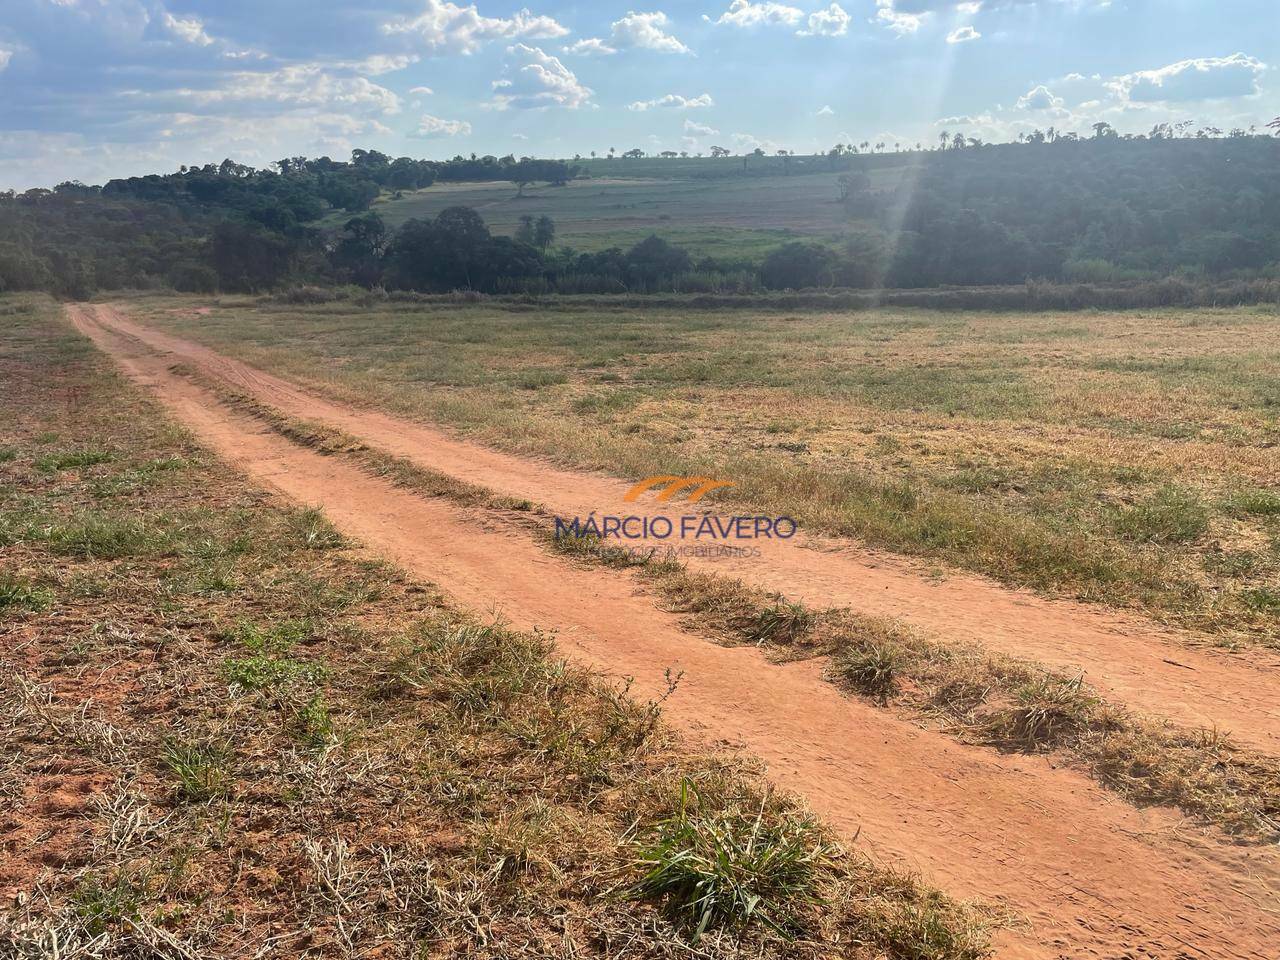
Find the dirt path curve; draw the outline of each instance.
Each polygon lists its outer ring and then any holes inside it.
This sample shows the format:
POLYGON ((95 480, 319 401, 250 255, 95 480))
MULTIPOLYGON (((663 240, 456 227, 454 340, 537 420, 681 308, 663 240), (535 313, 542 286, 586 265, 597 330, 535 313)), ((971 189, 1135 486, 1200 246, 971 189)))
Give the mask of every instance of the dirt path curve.
POLYGON ((582 567, 548 554, 527 539, 484 528, 483 514, 414 495, 341 460, 301 448, 219 404, 213 395, 169 370, 172 361, 96 322, 91 308, 72 307, 72 320, 136 381, 150 388, 184 425, 251 478, 303 503, 321 506, 337 527, 440 586, 465 607, 502 614, 519 628, 556 629, 562 650, 615 676, 634 676, 640 697, 662 695, 667 667, 684 672, 684 680, 664 710, 669 721, 700 738, 742 746, 767 762, 774 780, 806 796, 816 811, 847 837, 857 832, 879 858, 913 867, 953 895, 997 899, 1028 919, 1030 928, 1001 933, 999 956, 1011 958, 1217 958, 1272 960, 1280 935, 1280 849, 1234 847, 1209 835, 1201 836, 1168 811, 1139 811, 1117 802, 1084 777, 1039 758, 998 755, 913 726, 860 701, 844 699, 810 664, 775 665, 753 648, 722 648, 682 631, 676 617, 658 610, 624 571, 582 567))
MULTIPOLYGON (((848 606, 865 614, 895 617, 943 638, 980 642, 988 648, 1085 675, 1090 682, 1116 702, 1187 725, 1229 731, 1238 743, 1280 754, 1280 656, 1261 651, 1240 655, 1190 647, 1146 620, 1111 614, 1083 604, 1046 600, 975 576, 955 573, 944 580, 928 577, 904 562, 859 551, 844 543, 802 535, 796 541, 765 543, 763 558, 740 560, 690 560, 690 568, 712 570, 817 606, 848 606)), ((113 329, 199 367, 292 416, 321 421, 421 465, 513 497, 531 499, 566 517, 636 512, 636 505, 623 502, 629 483, 595 473, 576 472, 494 451, 415 422, 330 401, 206 347, 141 326, 113 308, 99 307, 99 318, 113 329)), ((646 515, 664 511, 661 505, 644 503, 646 515)))

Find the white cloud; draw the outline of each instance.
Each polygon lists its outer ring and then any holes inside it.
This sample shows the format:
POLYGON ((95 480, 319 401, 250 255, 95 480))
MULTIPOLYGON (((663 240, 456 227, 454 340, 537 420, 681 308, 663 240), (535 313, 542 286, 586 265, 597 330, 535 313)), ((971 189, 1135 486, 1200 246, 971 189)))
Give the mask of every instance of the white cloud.
POLYGON ((205 32, 203 21, 195 17, 182 18, 176 17, 166 10, 161 15, 162 23, 169 32, 183 41, 200 46, 207 46, 213 43, 213 39, 205 32))
POLYGON ((1210 99, 1228 99, 1258 94, 1261 75, 1268 69, 1267 65, 1256 58, 1237 53, 1225 58, 1199 58, 1180 61, 1155 70, 1142 71, 1114 78, 1107 85, 1120 99, 1142 103, 1181 102, 1210 99))
POLYGON ((14 53, 12 49, 0 47, 0 71, 6 69, 10 62, 14 53))
POLYGON ((300 64, 262 72, 236 72, 225 75, 223 86, 206 89, 182 89, 174 91, 177 96, 190 99, 202 105, 241 102, 260 102, 282 104, 291 107, 321 107, 364 111, 370 113, 391 114, 400 111, 400 101, 395 93, 362 77, 336 77, 318 64, 300 64))
POLYGON ((417 62, 421 59, 416 55, 389 55, 377 54, 360 61, 340 64, 349 67, 357 72, 375 76, 400 71, 417 62))
POLYGON ((804 16, 803 11, 798 8, 775 2, 751 2, 751 0, 733 0, 728 9, 714 22, 720 25, 728 25, 742 28, 763 25, 778 25, 793 26, 801 22, 804 16))
POLYGON ((990 114, 982 114, 978 115, 962 115, 946 117, 935 121, 935 126, 943 127, 985 125, 995 123, 994 117, 990 114))
POLYGON ((464 53, 473 53, 492 40, 521 38, 544 39, 565 36, 569 31, 551 17, 534 15, 528 9, 522 9, 509 18, 482 17, 474 4, 464 7, 445 0, 426 0, 423 12, 413 17, 401 17, 382 25, 385 33, 418 35, 432 51, 464 53))
POLYGON ((1017 104, 1018 109, 1039 111, 1062 108, 1064 104, 1063 98, 1055 96, 1047 87, 1042 84, 1035 87, 1019 98, 1017 104))
POLYGON ((591 56, 608 56, 618 53, 616 48, 609 46, 607 42, 600 38, 585 38, 563 48, 566 53, 574 55, 591 56))
POLYGON ((714 101, 710 94, 705 93, 696 97, 690 98, 675 94, 669 94, 655 100, 633 102, 627 107, 630 111, 641 112, 656 108, 682 109, 689 109, 708 108, 714 106, 714 101))
POLYGON ((846 34, 852 18, 839 4, 832 2, 828 8, 814 12, 808 19, 808 30, 799 32, 801 36, 842 36, 846 34))
POLYGON ((590 102, 593 91, 581 83, 573 72, 557 58, 547 54, 539 48, 519 43, 508 48, 507 76, 493 83, 495 94, 491 105, 498 109, 533 109, 549 107, 561 107, 576 109, 590 102))
POLYGON ((877 14, 876 19, 892 31, 901 36, 916 32, 921 26, 923 14, 919 14, 901 11, 897 7, 894 0, 877 0, 877 14))
MULTIPOLYGON (((727 11, 714 21, 704 15, 704 21, 744 28, 758 27, 762 25, 773 26, 796 27, 806 22, 804 11, 796 7, 768 0, 757 2, 750 0, 733 0, 727 11)), ((853 18, 837 3, 833 2, 827 8, 819 10, 807 16, 807 28, 798 30, 797 36, 844 36, 853 18)))
POLYGON ((719 134, 719 130, 713 128, 708 125, 702 124, 686 118, 683 125, 683 129, 686 134, 696 137, 703 136, 715 136, 719 134))
POLYGON ((746 153, 759 148, 767 153, 773 153, 780 149, 779 145, 772 140, 759 138, 751 134, 735 133, 731 135, 732 142, 746 153))
POLYGON ((630 12, 625 16, 612 24, 611 31, 612 46, 616 49, 635 48, 648 49, 670 53, 686 54, 691 52, 687 46, 666 31, 670 21, 666 14, 660 11, 645 13, 630 12))
POLYGON ((419 126, 414 135, 416 138, 433 139, 461 136, 469 136, 472 132, 472 126, 468 121, 446 120, 430 115, 423 115, 420 119, 419 126))
POLYGON ((816 115, 820 117, 834 116, 835 112, 832 107, 828 105, 825 105, 818 110, 816 115))
POLYGON ((435 91, 431 88, 426 86, 417 86, 410 88, 409 93, 413 95, 433 95, 435 91))
POLYGON ((972 25, 966 25, 956 29, 947 35, 946 40, 947 44, 957 44, 971 41, 979 39, 981 35, 972 25))

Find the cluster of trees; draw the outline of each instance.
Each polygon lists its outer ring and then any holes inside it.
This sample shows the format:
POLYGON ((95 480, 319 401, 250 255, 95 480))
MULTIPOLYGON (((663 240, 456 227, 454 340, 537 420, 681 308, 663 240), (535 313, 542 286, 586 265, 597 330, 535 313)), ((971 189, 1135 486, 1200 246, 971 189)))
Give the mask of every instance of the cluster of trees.
POLYGON ((1046 138, 1043 142, 957 149, 931 155, 893 189, 877 192, 859 179, 843 199, 852 219, 873 225, 886 242, 881 284, 894 287, 1013 283, 1027 279, 1119 281, 1180 273, 1218 276, 1269 270, 1280 260, 1280 143, 1268 137, 1122 139, 1101 129, 1093 139, 1046 138))
POLYGON ((673 289, 691 274, 729 275, 739 271, 753 272, 752 266, 705 259, 696 263, 688 252, 654 235, 625 251, 619 248, 580 254, 569 250, 551 251, 556 229, 550 218, 525 218, 513 237, 495 236, 472 208, 456 207, 444 210, 433 219, 412 219, 392 234, 373 211, 351 219, 345 225, 330 257, 331 280, 368 287, 429 292, 471 290, 488 293, 550 292, 648 292, 673 289))
POLYGON ((329 240, 315 223, 332 211, 364 212, 382 192, 423 188, 440 181, 513 181, 521 187, 531 183, 564 184, 581 173, 577 167, 561 161, 509 157, 459 157, 443 162, 390 157, 379 152, 357 149, 348 161, 300 157, 283 158, 265 170, 232 162, 180 168, 176 173, 111 180, 101 188, 68 181, 54 188, 0 193, 0 289, 41 289, 67 296, 83 296, 95 290, 170 286, 183 291, 262 290, 293 276, 322 278, 329 273, 329 240))
POLYGON ((380 192, 421 187, 442 180, 503 180, 562 184, 580 173, 572 164, 527 158, 461 157, 440 164, 357 149, 348 162, 295 157, 260 171, 231 162, 113 181, 100 188, 76 183, 0 196, 0 289, 40 289, 76 297, 101 289, 169 287, 185 291, 264 291, 288 282, 343 283, 422 291, 469 289, 490 292, 630 292, 829 288, 926 288, 947 285, 1020 284, 1027 280, 1125 282, 1172 276, 1244 279, 1280 276, 1280 140, 1236 132, 1220 138, 1162 126, 1143 138, 1123 138, 1101 124, 1089 138, 1038 131, 1017 144, 985 145, 948 134, 944 147, 898 161, 840 145, 834 202, 844 206, 850 227, 842 240, 787 243, 760 262, 699 260, 655 236, 634 247, 583 254, 557 248, 551 218, 524 218, 512 237, 493 236, 475 211, 454 208, 431 220, 411 221, 392 234, 368 206, 380 192), (322 229, 319 222, 334 210, 347 212, 342 229, 322 229))

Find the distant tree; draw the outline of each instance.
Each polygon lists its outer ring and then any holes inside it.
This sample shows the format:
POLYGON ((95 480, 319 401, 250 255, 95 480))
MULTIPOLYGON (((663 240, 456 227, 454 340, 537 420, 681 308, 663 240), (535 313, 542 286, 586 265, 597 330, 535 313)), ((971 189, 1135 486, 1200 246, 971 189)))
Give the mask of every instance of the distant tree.
POLYGON ((335 266, 343 276, 351 282, 371 288, 381 282, 383 269, 382 259, 389 240, 389 236, 385 223, 377 213, 370 212, 348 220, 334 250, 333 261, 335 266))
POLYGON ((730 156, 731 151, 721 146, 712 146, 710 149, 711 158, 721 158, 730 156))
POLYGON ((871 186, 871 180, 865 172, 858 171, 853 173, 842 174, 838 179, 837 184, 840 195, 840 202, 846 204, 870 192, 871 186))
POLYGON ((273 288, 288 275, 292 266, 295 250, 288 240, 261 228, 226 220, 214 229, 211 244, 212 261, 221 289, 236 292, 258 292, 273 288))
POLYGON ((829 287, 834 285, 838 256, 833 250, 821 244, 809 242, 791 242, 773 251, 762 262, 760 273, 762 282, 768 289, 799 289, 811 287, 829 287))
POLYGON ((556 233, 556 227, 554 222, 547 214, 539 217, 533 229, 533 244, 545 253, 554 241, 556 233))
POLYGON ((532 214, 521 215, 519 224, 514 233, 514 239, 530 246, 534 246, 536 242, 535 237, 535 219, 532 214))
POLYGON ((633 247, 626 256, 628 273, 632 282, 644 285, 657 285, 691 269, 692 261, 687 251, 673 245, 667 241, 656 236, 651 236, 633 247))

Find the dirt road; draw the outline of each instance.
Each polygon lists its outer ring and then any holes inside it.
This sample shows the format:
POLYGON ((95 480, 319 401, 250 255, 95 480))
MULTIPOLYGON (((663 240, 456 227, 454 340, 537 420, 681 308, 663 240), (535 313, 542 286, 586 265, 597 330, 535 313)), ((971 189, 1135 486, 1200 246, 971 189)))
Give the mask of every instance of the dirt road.
POLYGON ((1273 960, 1280 937, 1280 850, 1236 847, 1197 832, 1168 811, 1139 811, 1117 801, 1081 775, 1052 767, 1044 758, 1007 756, 963 746, 838 693, 811 664, 775 665, 751 648, 722 648, 683 631, 674 617, 655 608, 624 572, 585 568, 548 554, 526 538, 487 528, 479 516, 444 500, 428 500, 368 475, 349 463, 296 446, 221 405, 214 396, 169 369, 176 359, 120 334, 119 316, 102 308, 72 307, 72 319, 136 381, 152 390, 178 420, 253 479, 303 503, 321 506, 340 529, 441 587, 467 608, 504 615, 518 627, 555 629, 564 651, 616 676, 634 675, 640 696, 661 695, 668 666, 684 672, 684 680, 664 711, 670 722, 698 737, 740 745, 765 760, 775 781, 806 796, 817 811, 848 837, 856 831, 878 857, 914 867, 951 894, 996 899, 1025 917, 1029 926, 1000 935, 1000 957, 1240 958, 1273 960))
MULTIPOLYGON (((803 533, 794 542, 762 542, 763 558, 742 560, 690 560, 690 567, 715 571, 817 606, 848 606, 864 614, 897 617, 942 638, 981 642, 985 647, 1085 675, 1089 682, 1109 697, 1132 708, 1188 725, 1228 731, 1238 742, 1271 753, 1280 752, 1280 696, 1275 695, 1280 657, 1266 652, 1231 654, 1185 645, 1176 636, 1140 618, 1111 614, 1083 604, 1050 601, 973 576, 954 573, 945 579, 926 576, 911 564, 803 533)), ((630 483, 599 474, 568 471, 542 462, 508 455, 458 439, 426 425, 329 401, 284 380, 196 344, 141 326, 115 309, 98 308, 102 323, 163 353, 196 365, 288 415, 323 422, 424 466, 512 497, 530 499, 565 517, 636 511, 623 501, 630 483)), ((646 501, 645 513, 660 513, 662 506, 646 501)))

